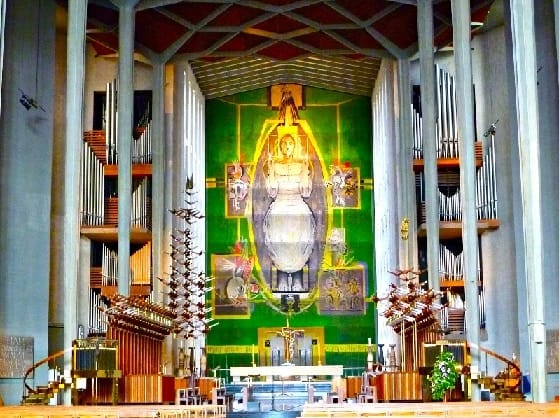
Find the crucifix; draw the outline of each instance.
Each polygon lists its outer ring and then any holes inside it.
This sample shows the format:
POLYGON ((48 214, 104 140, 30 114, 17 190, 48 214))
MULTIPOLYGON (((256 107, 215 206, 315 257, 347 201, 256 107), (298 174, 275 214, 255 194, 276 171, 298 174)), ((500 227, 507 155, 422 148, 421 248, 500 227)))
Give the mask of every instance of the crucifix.
POLYGON ((281 331, 276 332, 278 336, 283 338, 284 342, 285 360, 286 360, 284 364, 289 365, 293 364, 292 361, 295 354, 295 348, 296 338, 302 337, 304 334, 304 330, 300 329, 294 329, 289 326, 289 319, 287 316, 287 323, 285 327, 282 327, 281 331))

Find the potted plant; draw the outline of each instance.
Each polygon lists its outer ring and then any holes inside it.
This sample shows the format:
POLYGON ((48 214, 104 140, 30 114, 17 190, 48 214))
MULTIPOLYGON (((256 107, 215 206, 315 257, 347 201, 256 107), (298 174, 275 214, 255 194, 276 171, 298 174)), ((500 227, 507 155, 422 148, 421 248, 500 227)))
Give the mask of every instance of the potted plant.
POLYGON ((431 388, 432 398, 435 400, 441 400, 445 399, 447 391, 454 388, 459 374, 457 370, 457 364, 452 353, 447 351, 442 351, 437 357, 433 366, 433 373, 426 378, 431 382, 431 388))

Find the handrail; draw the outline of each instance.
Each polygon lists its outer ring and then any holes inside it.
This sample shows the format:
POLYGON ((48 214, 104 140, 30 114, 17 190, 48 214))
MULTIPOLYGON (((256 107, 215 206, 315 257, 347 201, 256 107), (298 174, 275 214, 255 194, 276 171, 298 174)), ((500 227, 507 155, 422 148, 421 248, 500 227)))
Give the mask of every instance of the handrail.
POLYGON ((468 341, 468 346, 471 347, 469 346, 479 349, 479 350, 488 354, 504 362, 511 367, 516 370, 517 370, 519 374, 521 373, 520 366, 515 362, 501 355, 496 352, 478 345, 477 344, 469 343, 468 341))
POLYGON ((49 361, 59 357, 69 351, 73 349, 71 347, 64 350, 59 351, 45 358, 34 364, 28 369, 27 370, 24 376, 24 384, 27 390, 33 394, 37 393, 37 391, 33 389, 26 383, 26 379, 27 379, 30 373, 31 373, 38 367, 45 363, 49 362, 49 361))

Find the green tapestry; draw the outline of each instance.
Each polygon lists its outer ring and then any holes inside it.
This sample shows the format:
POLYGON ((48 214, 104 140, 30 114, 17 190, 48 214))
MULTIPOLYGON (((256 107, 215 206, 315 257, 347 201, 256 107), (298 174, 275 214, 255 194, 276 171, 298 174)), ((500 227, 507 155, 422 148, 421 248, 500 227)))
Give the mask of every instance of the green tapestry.
POLYGON ((326 347, 354 347, 375 336, 375 306, 369 301, 374 288, 374 243, 372 193, 372 135, 370 98, 309 87, 294 86, 279 90, 261 89, 206 101, 206 162, 207 272, 215 277, 211 297, 212 315, 218 323, 207 336, 207 369, 251 364, 270 365, 288 361, 294 364, 342 364, 348 367, 362 367, 365 363, 365 350, 330 350, 326 347), (282 340, 274 329, 293 328, 297 345, 282 340), (233 347, 246 346, 246 350, 227 350, 227 346, 233 347))

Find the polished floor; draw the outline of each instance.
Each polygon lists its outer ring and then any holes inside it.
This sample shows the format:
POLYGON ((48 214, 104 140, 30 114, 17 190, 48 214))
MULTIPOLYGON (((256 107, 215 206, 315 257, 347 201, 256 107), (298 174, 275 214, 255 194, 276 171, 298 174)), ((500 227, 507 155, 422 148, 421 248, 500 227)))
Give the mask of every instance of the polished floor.
POLYGON ((297 418, 301 416, 301 411, 270 411, 266 412, 254 411, 243 411, 239 412, 227 412, 227 418, 280 418, 297 418))
POLYGON ((0 417, 19 418, 122 418, 126 417, 157 418, 288 418, 302 417, 315 418, 353 417, 357 418, 386 417, 459 418, 483 417, 488 418, 530 418, 559 417, 559 401, 540 404, 529 402, 489 402, 436 402, 353 404, 344 403, 338 404, 315 403, 306 405, 299 411, 227 411, 216 409, 210 405, 195 406, 159 405, 85 406, 76 407, 56 406, 8 406, 0 407, 0 417))

